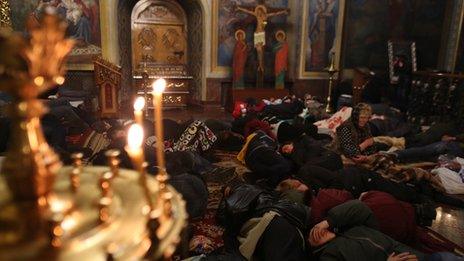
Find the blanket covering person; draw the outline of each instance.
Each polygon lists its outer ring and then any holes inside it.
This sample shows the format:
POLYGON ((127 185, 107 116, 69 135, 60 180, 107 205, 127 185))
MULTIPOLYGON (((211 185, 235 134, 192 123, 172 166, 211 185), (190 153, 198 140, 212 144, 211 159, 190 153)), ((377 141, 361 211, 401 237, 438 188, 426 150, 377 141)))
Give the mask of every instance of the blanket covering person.
POLYGON ((202 152, 206 151, 211 148, 214 143, 217 139, 213 132, 208 128, 204 122, 198 120, 191 123, 187 128, 181 135, 179 139, 172 145, 171 151, 186 151, 188 150, 193 151, 202 152))
POLYGON ((423 180, 428 182, 433 188, 442 193, 446 191, 440 179, 437 175, 420 168, 411 167, 409 168, 402 167, 396 164, 389 156, 383 155, 373 155, 370 162, 364 163, 362 165, 363 168, 374 171, 379 174, 384 178, 397 182, 402 182, 419 181, 423 180))

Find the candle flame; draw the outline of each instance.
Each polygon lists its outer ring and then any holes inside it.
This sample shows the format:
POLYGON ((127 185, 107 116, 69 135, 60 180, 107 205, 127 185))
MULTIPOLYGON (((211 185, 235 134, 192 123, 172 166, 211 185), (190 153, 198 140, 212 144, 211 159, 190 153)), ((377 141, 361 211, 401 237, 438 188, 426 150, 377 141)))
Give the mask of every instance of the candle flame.
POLYGON ((70 216, 70 217, 65 218, 61 225, 64 230, 67 231, 65 230, 70 230, 72 228, 76 226, 76 221, 74 217, 70 216))
POLYGON ((163 93, 165 89, 167 84, 165 79, 161 78, 159 79, 157 79, 153 84, 153 91, 155 95, 159 95, 163 93))
POLYGON ((65 80, 66 79, 62 76, 58 76, 54 78, 55 83, 59 85, 60 85, 64 84, 65 80))
POLYGON ((65 212, 72 207, 72 203, 69 201, 62 199, 60 199, 54 195, 49 195, 47 201, 48 199, 49 208, 52 213, 63 213, 65 212))
POLYGON ((145 106, 145 101, 144 97, 139 96, 135 101, 133 106, 135 111, 141 111, 145 106))
POLYGON ((42 86, 44 84, 45 80, 46 79, 42 76, 38 76, 34 78, 34 84, 38 86, 42 86))
POLYGON ((138 124, 134 124, 129 128, 128 135, 128 147, 133 150, 135 150, 140 149, 143 141, 143 137, 144 135, 142 126, 138 124))

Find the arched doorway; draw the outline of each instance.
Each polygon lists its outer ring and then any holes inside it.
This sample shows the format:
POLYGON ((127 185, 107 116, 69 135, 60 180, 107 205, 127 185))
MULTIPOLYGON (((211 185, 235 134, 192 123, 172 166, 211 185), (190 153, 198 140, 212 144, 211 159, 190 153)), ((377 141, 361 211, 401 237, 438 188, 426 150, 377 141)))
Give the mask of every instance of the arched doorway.
MULTIPOLYGON (((204 59, 203 55, 204 49, 204 21, 203 10, 201 0, 177 0, 177 3, 184 9, 187 19, 187 61, 189 72, 193 77, 190 87, 190 95, 194 101, 200 101, 202 93, 204 72, 203 71, 204 59)), ((130 30, 131 32, 131 12, 139 0, 123 0, 118 2, 118 36, 119 48, 121 60, 120 64, 122 68, 123 80, 122 84, 123 88, 123 97, 129 97, 132 93, 131 85, 133 87, 132 74, 132 56, 130 30)))

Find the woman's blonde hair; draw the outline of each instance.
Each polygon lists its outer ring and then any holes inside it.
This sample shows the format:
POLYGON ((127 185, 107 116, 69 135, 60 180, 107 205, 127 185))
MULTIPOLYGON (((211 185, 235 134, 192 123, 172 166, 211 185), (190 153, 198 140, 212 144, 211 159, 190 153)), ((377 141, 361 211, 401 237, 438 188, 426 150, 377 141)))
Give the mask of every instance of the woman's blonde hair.
POLYGON ((372 110, 371 106, 365 103, 360 103, 355 106, 354 110, 358 112, 358 115, 368 115, 368 116, 372 115, 372 110))

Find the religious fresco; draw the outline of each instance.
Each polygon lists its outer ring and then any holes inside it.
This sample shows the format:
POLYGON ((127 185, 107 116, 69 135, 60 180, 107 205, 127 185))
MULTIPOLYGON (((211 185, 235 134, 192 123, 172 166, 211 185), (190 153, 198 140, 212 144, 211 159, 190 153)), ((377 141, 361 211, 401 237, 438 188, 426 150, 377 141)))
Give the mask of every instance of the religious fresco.
POLYGON ((344 42, 344 68, 351 68, 367 66, 372 69, 386 69, 388 65, 387 44, 388 40, 405 41, 412 41, 416 42, 417 52, 417 61, 419 70, 427 68, 436 68, 439 54, 445 11, 447 1, 440 0, 352 0, 348 1, 347 12, 347 17, 345 27, 346 32, 344 42))
POLYGON ((101 46, 100 13, 99 0, 52 0, 48 1, 40 0, 26 0, 18 1, 10 0, 11 13, 11 17, 14 30, 26 33, 25 25, 26 21, 36 22, 43 10, 49 6, 56 8, 58 14, 62 16, 68 23, 67 36, 76 39, 76 44, 68 58, 68 63, 75 64, 75 69, 81 69, 80 65, 91 64, 93 56, 98 55, 102 53, 101 46))
POLYGON ((335 69, 339 70, 341 52, 341 43, 344 27, 344 19, 345 1, 335 0, 309 0, 304 2, 302 9, 301 25, 300 56, 299 77, 307 79, 317 78, 320 79, 329 77, 327 70, 333 60, 335 69))
POLYGON ((308 12, 306 32, 307 42, 305 46, 306 47, 305 58, 305 71, 315 71, 319 72, 322 71, 329 66, 331 58, 333 53, 337 52, 335 44, 335 41, 337 30, 339 10, 339 0, 309 0, 308 12))
MULTIPOLYGON (((253 78, 257 67, 257 59, 253 41, 256 28, 256 19, 252 16, 238 10, 238 6, 254 7, 262 2, 257 0, 218 0, 215 7, 217 17, 215 17, 217 24, 213 24, 213 30, 218 30, 212 34, 216 34, 217 43, 212 47, 218 49, 213 51, 216 57, 213 60, 213 70, 226 71, 232 66, 232 59, 236 42, 235 35, 236 30, 241 29, 245 31, 247 45, 250 46, 246 68, 246 71, 248 75, 247 79, 253 78)), ((274 36, 278 30, 287 28, 287 15, 279 15, 270 17, 266 26, 264 57, 275 57, 272 53, 272 48, 277 42, 274 36)), ((288 0, 267 0, 264 4, 269 8, 288 8, 288 0)), ((266 74, 265 78, 271 78, 273 73, 274 59, 264 59, 264 65, 266 74)))

